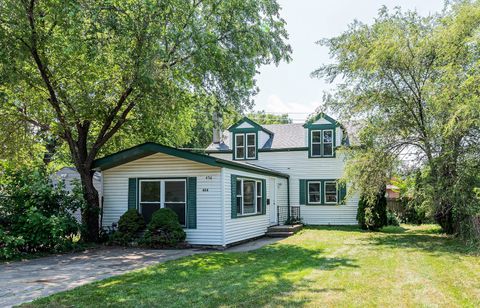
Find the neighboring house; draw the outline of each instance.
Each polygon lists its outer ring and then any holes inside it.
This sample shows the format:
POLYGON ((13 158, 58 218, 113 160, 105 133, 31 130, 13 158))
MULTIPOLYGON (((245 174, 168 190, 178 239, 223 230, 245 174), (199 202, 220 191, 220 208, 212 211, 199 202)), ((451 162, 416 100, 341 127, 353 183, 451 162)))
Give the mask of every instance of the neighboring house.
MULTIPOLYGON (((74 167, 63 167, 51 176, 52 184, 57 185, 59 181, 63 181, 65 186, 65 191, 72 192, 74 185, 76 181, 80 182, 80 176, 74 167)), ((99 193, 99 197, 101 201, 102 188, 101 190, 101 174, 98 172, 96 172, 93 177, 93 182, 94 186, 99 193)), ((81 222, 81 216, 80 209, 79 209, 73 213, 77 221, 81 222)))
POLYGON ((398 200, 400 197, 399 188, 396 186, 392 184, 387 184, 386 187, 386 196, 387 200, 398 200))
POLYGON ((213 143, 205 151, 210 155, 205 155, 152 143, 146 143, 97 160, 94 165, 96 170, 102 171, 104 204, 103 209, 103 227, 118 222, 119 217, 129 208, 137 208, 147 221, 156 209, 166 207, 175 211, 185 229, 188 243, 202 245, 225 246, 248 239, 264 235, 270 225, 284 224, 286 216, 277 211, 299 213, 305 224, 322 224, 343 225, 356 224, 357 196, 345 201, 346 189, 336 182, 343 174, 344 160, 342 155, 336 151, 337 147, 348 142, 346 134, 340 124, 324 114, 320 114, 306 124, 265 125, 261 126, 246 117, 238 122, 213 143))

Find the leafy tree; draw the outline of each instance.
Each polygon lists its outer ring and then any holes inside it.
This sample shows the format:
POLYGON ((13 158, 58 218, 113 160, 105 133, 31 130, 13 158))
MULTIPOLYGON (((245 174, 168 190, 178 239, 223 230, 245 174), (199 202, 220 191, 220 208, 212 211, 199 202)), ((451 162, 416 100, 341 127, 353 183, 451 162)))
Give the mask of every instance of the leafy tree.
POLYGON ((213 0, 167 1, 145 0, 111 0, 99 2, 94 0, 66 1, 40 0, 5 0, 0 3, 0 89, 4 108, 18 116, 20 111, 27 110, 20 116, 38 129, 42 129, 63 140, 80 175, 85 199, 89 202, 82 216, 87 227, 86 240, 96 240, 98 236, 98 196, 92 181, 94 160, 111 146, 122 141, 118 136, 134 135, 146 129, 152 137, 171 123, 169 119, 185 112, 195 102, 213 96, 224 105, 240 108, 251 106, 250 96, 255 93, 254 78, 257 66, 289 59, 290 48, 285 42, 287 35, 284 22, 279 15, 280 6, 273 0, 213 0))
POLYGON ((251 113, 250 113, 246 116, 248 117, 261 125, 274 124, 288 124, 292 123, 292 119, 286 114, 277 115, 275 114, 267 113, 264 111, 259 111, 251 113))
POLYGON ((479 58, 480 40, 478 33, 480 25, 480 2, 465 1, 447 7, 442 14, 422 18, 415 12, 402 12, 399 8, 390 13, 384 6, 371 26, 356 21, 340 36, 321 41, 330 51, 335 63, 321 66, 313 75, 332 81, 338 77, 343 77, 335 93, 328 96, 328 106, 345 117, 344 121, 357 121, 365 127, 358 133, 361 145, 346 152, 350 159, 347 165, 346 176, 351 178, 355 189, 360 190, 370 199, 374 198, 376 191, 387 181, 394 166, 398 166, 400 160, 407 158, 425 173, 424 189, 434 209, 436 220, 447 233, 467 234, 480 210, 480 204, 474 197, 474 187, 478 187, 480 164, 480 98, 478 84, 480 80, 479 58))

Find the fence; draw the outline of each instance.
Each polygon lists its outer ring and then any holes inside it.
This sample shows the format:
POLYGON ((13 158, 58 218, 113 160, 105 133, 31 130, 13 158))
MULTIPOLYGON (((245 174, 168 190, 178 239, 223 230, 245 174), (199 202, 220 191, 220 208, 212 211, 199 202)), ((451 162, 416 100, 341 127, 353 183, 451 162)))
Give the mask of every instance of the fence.
POLYGON ((290 209, 290 221, 288 221, 288 206, 278 206, 277 209, 277 220, 280 225, 297 223, 301 221, 300 208, 300 206, 291 206, 290 209))

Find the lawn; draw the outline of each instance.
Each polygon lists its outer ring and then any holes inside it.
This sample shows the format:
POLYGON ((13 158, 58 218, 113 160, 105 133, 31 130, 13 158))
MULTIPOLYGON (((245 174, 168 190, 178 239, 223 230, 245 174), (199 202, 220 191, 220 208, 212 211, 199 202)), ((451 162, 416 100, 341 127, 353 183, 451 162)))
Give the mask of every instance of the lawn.
POLYGON ((246 253, 233 253, 216 252, 184 258, 104 280, 38 300, 24 306, 31 307, 54 306, 96 307, 111 306, 144 307, 241 306, 245 307, 260 306, 470 306, 480 306, 480 258, 477 251, 472 251, 456 240, 442 235, 435 226, 403 226, 386 228, 380 233, 365 232, 353 227, 329 227, 307 228, 294 236, 258 250, 246 253))

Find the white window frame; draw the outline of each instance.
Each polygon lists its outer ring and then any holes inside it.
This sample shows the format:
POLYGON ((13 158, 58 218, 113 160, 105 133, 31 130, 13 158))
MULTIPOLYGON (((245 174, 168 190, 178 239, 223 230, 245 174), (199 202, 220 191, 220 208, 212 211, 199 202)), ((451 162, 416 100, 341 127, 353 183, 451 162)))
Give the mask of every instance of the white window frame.
POLYGON ((257 142, 256 133, 246 133, 245 136, 245 145, 246 149, 245 154, 245 159, 256 159, 257 155, 257 142), (254 149, 254 155, 253 157, 249 157, 248 153, 248 149, 249 147, 253 147, 254 149), (252 145, 248 145, 248 136, 253 136, 254 144, 252 145))
MULTIPOLYGON (((237 217, 242 216, 250 216, 257 215, 262 213, 263 206, 263 185, 261 180, 248 178, 237 178, 236 181, 241 181, 241 190, 240 194, 237 190, 236 199, 236 200, 240 197, 242 201, 240 207, 241 213, 236 212, 237 216, 237 217), (256 210, 252 213, 244 213, 244 184, 244 180, 248 181, 252 181, 255 183, 254 192, 254 210, 256 210), (262 206, 261 207, 260 212, 257 211, 257 207, 258 197, 259 199, 260 197, 262 206), (260 195, 257 195, 257 187, 258 183, 260 183, 261 191, 260 190, 260 195)), ((237 183, 233 184, 237 186, 237 183)))
POLYGON ((234 149, 235 151, 234 156, 235 154, 235 159, 244 159, 246 154, 246 138, 245 134, 237 133, 239 134, 234 134, 235 149, 234 149), (239 148, 243 148, 244 150, 243 155, 244 153, 243 157, 238 157, 237 154, 238 153, 237 150, 239 148), (237 137, 239 137, 240 135, 243 139, 243 146, 238 146, 237 141, 237 137))
POLYGON ((307 198, 308 204, 322 204, 321 200, 322 192, 322 181, 307 181, 307 198), (319 201, 317 202, 310 201, 310 189, 309 191, 310 184, 319 184, 319 201))
POLYGON ((310 153, 311 157, 321 157, 322 155, 322 141, 323 135, 322 130, 311 130, 310 135, 310 153), (320 152, 318 155, 314 155, 313 152, 313 145, 315 144, 319 144, 320 146, 320 152), (313 133, 315 132, 319 132, 320 136, 320 141, 318 142, 314 142, 313 139, 313 133))
POLYGON ((325 204, 337 204, 338 202, 338 183, 335 181, 324 181, 323 190, 324 191, 323 198, 325 204), (333 183, 335 184, 335 191, 336 201, 334 202, 327 202, 326 193, 327 195, 326 186, 328 184, 330 184, 333 183))
POLYGON ((138 186, 138 201, 139 211, 142 215, 142 203, 151 204, 156 204, 160 203, 160 208, 165 208, 165 203, 176 204, 185 204, 185 225, 181 225, 186 228, 188 214, 187 213, 187 206, 188 208, 187 199, 187 190, 186 179, 170 178, 154 178, 150 179, 140 179, 138 186), (184 202, 165 202, 165 182, 183 182, 185 187, 184 194, 184 202), (144 202, 141 200, 142 196, 141 192, 142 188, 141 182, 160 182, 160 201, 148 201, 144 202))
POLYGON ((332 129, 321 130, 321 152, 322 156, 327 157, 333 157, 334 155, 334 133, 332 129), (324 140, 324 136, 325 132, 331 132, 332 140, 331 142, 327 142, 326 144, 331 144, 332 148, 332 152, 331 155, 325 155, 324 152, 324 144, 325 144, 324 140))

